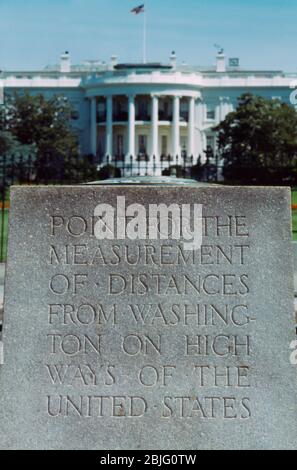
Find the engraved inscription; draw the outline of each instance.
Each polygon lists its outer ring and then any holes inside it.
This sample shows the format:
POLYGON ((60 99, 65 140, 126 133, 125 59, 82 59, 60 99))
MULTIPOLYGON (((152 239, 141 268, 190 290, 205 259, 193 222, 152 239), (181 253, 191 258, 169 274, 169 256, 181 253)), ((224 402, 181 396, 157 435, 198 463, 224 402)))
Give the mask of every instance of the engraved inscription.
POLYGON ((53 213, 48 216, 48 244, 45 264, 48 274, 48 300, 43 313, 47 333, 44 340, 47 357, 43 370, 50 390, 44 398, 44 410, 49 418, 56 419, 74 416, 91 419, 109 418, 145 420, 147 416, 154 416, 165 421, 173 419, 198 420, 234 420, 247 421, 253 416, 253 403, 248 393, 254 385, 252 380, 253 356, 253 333, 258 318, 252 299, 254 286, 250 268, 252 232, 245 214, 203 215, 202 222, 203 243, 199 250, 187 251, 179 240, 110 240, 99 241, 95 236, 98 217, 76 213, 71 216, 53 213))

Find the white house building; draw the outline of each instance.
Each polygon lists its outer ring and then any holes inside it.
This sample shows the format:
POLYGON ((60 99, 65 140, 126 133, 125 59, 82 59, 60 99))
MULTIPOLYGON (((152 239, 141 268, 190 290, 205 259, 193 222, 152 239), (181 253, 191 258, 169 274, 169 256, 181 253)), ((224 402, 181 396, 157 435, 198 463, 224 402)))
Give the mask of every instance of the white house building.
POLYGON ((4 90, 4 97, 15 92, 29 91, 33 94, 42 94, 48 98, 54 95, 63 95, 68 99, 74 110, 72 124, 79 137, 82 154, 93 154, 99 163, 104 164, 107 156, 126 161, 148 161, 147 165, 164 161, 169 165, 168 157, 170 154, 174 161, 192 156, 195 160, 200 154, 203 162, 205 150, 209 147, 215 150, 216 138, 212 128, 226 117, 236 106, 238 97, 247 91, 268 98, 290 103, 291 87, 296 75, 286 74, 281 71, 266 71, 244 70, 240 67, 238 59, 229 59, 228 63, 223 51, 216 56, 216 65, 209 67, 197 67, 184 64, 179 65, 175 53, 171 55, 169 63, 164 65, 158 63, 138 64, 119 64, 116 57, 112 57, 109 63, 89 61, 81 65, 71 66, 71 55, 67 52, 61 56, 60 64, 38 72, 26 71, 20 72, 2 71, 0 77, 4 90))

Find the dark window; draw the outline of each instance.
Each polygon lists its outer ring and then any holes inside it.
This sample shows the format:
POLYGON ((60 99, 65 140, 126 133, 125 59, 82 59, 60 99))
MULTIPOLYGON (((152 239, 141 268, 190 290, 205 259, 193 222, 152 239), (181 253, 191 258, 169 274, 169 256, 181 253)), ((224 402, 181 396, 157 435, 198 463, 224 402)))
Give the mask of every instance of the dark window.
POLYGON ((122 134, 118 134, 117 137, 117 155, 118 157, 122 157, 124 154, 124 138, 122 134))
POLYGON ((215 118, 215 110, 213 109, 208 109, 207 112, 207 120, 214 120, 215 118))
POLYGON ((75 110, 71 112, 71 119, 74 120, 78 120, 79 118, 79 112, 76 110, 75 110))
POLYGON ((144 156, 147 155, 147 136, 145 135, 139 135, 139 154, 140 156, 144 156))
POLYGON ((103 101, 99 101, 98 104, 98 122, 105 122, 106 118, 106 104, 105 100, 103 101))
POLYGON ((161 150, 161 154, 162 156, 166 156, 167 154, 167 136, 162 136, 161 147, 162 147, 161 150))

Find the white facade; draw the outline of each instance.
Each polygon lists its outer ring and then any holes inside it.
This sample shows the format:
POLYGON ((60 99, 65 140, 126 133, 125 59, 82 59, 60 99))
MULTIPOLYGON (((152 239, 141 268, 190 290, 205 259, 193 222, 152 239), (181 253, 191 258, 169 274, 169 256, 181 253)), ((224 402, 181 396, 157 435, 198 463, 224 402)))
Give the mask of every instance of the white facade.
POLYGON ((107 162, 106 156, 128 163, 132 160, 158 165, 162 161, 169 165, 168 154, 174 162, 182 162, 185 157, 204 158, 207 147, 215 148, 215 136, 212 128, 226 117, 236 106, 238 97, 247 92, 290 103, 291 86, 296 76, 277 71, 248 71, 240 69, 238 65, 227 68, 225 55, 220 52, 215 67, 190 67, 185 65, 177 66, 175 54, 171 55, 170 64, 166 66, 158 64, 117 64, 116 58, 112 57, 110 64, 90 62, 81 66, 72 66, 68 52, 61 56, 60 66, 53 69, 49 68, 41 72, 3 72, 0 76, 4 85, 4 96, 17 92, 28 90, 33 94, 41 93, 49 98, 54 95, 65 95, 75 110, 72 124, 79 136, 82 154, 93 154, 99 163, 107 162))

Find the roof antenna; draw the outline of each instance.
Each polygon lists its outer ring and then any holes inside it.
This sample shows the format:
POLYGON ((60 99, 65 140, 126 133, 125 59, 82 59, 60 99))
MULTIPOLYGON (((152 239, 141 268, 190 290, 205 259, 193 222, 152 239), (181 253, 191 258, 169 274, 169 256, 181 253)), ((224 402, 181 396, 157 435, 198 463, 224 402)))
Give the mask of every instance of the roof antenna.
POLYGON ((217 49, 219 54, 224 54, 224 48, 221 46, 217 44, 214 44, 214 47, 217 49))

